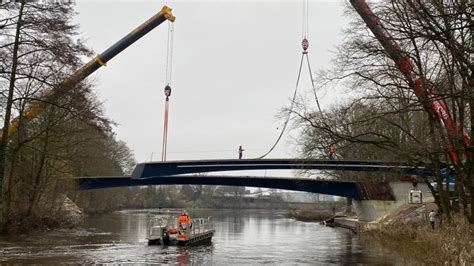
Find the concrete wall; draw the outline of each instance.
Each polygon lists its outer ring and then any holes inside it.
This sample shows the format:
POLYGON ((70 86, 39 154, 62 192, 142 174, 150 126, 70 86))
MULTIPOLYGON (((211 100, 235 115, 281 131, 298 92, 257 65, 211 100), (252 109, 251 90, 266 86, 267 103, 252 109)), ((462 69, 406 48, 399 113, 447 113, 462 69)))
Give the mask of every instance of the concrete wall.
MULTIPOLYGON (((365 222, 373 221, 379 218, 388 214, 403 205, 408 204, 409 194, 410 190, 414 188, 411 182, 390 182, 390 186, 392 190, 395 197, 395 201, 367 200, 358 201, 354 200, 353 202, 359 221, 367 221, 365 222)), ((432 198, 431 192, 429 190, 426 184, 418 184, 417 186, 422 192, 423 202, 426 202, 426 199, 432 198)))

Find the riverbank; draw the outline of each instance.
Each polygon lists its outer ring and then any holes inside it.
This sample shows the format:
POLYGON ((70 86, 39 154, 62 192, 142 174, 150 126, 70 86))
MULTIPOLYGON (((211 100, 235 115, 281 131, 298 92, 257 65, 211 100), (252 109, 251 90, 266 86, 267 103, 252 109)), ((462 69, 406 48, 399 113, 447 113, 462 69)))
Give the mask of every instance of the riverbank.
POLYGON ((470 225, 463 217, 455 217, 450 220, 445 220, 434 230, 426 223, 405 223, 383 224, 366 231, 359 235, 363 238, 369 240, 368 243, 380 244, 402 256, 412 259, 416 264, 437 265, 441 264, 454 265, 472 265, 474 262, 474 225, 470 225))
POLYGON ((472 265, 474 262, 474 225, 468 223, 464 216, 454 216, 449 219, 446 217, 439 217, 436 222, 435 229, 432 229, 427 219, 429 210, 436 210, 436 206, 432 201, 428 201, 420 205, 406 204, 401 206, 397 209, 385 216, 373 222, 367 223, 359 223, 357 228, 361 236, 370 239, 369 243, 378 243, 404 257, 408 258, 417 264, 435 265, 439 264, 458 265, 472 265))
POLYGON ((34 231, 46 231, 64 229, 70 229, 78 226, 82 224, 85 216, 82 209, 77 206, 74 202, 65 195, 58 196, 53 203, 47 204, 50 205, 57 206, 54 208, 47 208, 43 206, 44 204, 38 205, 32 213, 28 216, 21 214, 12 215, 9 220, 6 221, 4 229, 2 233, 11 235, 21 233, 28 233, 34 231))
MULTIPOLYGON (((442 264, 455 265, 472 265, 474 262, 474 225, 469 224, 462 216, 456 216, 449 220, 443 219, 436 224, 436 228, 433 230, 428 223, 424 214, 420 209, 427 209, 419 206, 406 205, 401 207, 393 213, 373 222, 359 222, 355 219, 344 217, 337 217, 338 221, 333 223, 336 227, 347 228, 358 233, 359 237, 372 245, 374 249, 382 249, 386 252, 393 252, 408 264, 413 264, 436 265, 442 264)), ((322 215, 316 212, 311 212, 305 211, 302 219, 296 215, 296 219, 303 221, 316 222, 321 220, 322 215)))
POLYGON ((290 218, 294 218, 296 220, 306 222, 320 222, 329 219, 335 215, 332 212, 323 210, 319 211, 311 210, 290 210, 288 214, 289 219, 290 218))

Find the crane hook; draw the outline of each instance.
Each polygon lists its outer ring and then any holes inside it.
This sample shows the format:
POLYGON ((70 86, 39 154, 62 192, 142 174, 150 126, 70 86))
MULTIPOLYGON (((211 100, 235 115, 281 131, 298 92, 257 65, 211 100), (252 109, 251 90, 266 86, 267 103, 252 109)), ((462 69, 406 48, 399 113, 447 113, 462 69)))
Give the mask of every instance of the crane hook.
POLYGON ((170 85, 168 85, 170 84, 166 85, 164 89, 164 93, 166 97, 167 102, 169 97, 170 97, 171 93, 172 90, 170 85))
POLYGON ((304 37, 301 44, 303 49, 303 53, 307 53, 307 50, 309 46, 309 42, 306 37, 304 37))

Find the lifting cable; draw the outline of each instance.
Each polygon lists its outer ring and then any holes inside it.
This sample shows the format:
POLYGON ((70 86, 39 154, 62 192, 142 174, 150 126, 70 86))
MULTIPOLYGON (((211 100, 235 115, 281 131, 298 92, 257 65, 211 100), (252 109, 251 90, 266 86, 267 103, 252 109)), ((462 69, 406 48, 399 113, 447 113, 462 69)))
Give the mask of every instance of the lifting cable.
POLYGON ((165 81, 166 85, 164 89, 165 97, 165 101, 164 124, 163 133, 162 152, 162 161, 166 161, 167 149, 168 124, 169 106, 169 98, 171 94, 172 66, 173 45, 174 33, 174 23, 169 21, 167 46, 166 72, 166 77, 165 81))
POLYGON ((303 3, 303 15, 302 38, 302 43, 301 43, 303 51, 302 52, 299 69, 297 77, 295 89, 293 95, 288 113, 282 129, 278 137, 272 147, 266 153, 256 159, 264 159, 267 155, 271 153, 278 144, 282 137, 289 123, 296 99, 299 83, 301 75, 304 58, 306 58, 307 63, 313 91, 318 110, 322 114, 314 83, 312 73, 307 50, 309 46, 308 38, 308 29, 309 1, 305 0, 303 3))

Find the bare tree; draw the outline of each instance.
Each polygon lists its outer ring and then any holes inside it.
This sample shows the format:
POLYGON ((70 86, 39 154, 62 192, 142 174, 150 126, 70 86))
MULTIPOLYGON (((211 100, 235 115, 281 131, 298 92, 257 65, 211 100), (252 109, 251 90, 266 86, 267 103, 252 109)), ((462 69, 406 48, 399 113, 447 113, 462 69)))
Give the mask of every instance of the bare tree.
POLYGON ((437 202, 444 213, 448 214, 454 209, 449 200, 448 186, 442 186, 444 179, 439 168, 454 163, 456 174, 457 190, 464 215, 474 222, 474 176, 470 149, 461 132, 463 128, 472 135, 473 117, 472 112, 473 67, 469 56, 473 52, 472 25, 472 7, 465 1, 432 1, 408 0, 406 1, 384 1, 373 3, 372 7, 387 30, 414 63, 416 74, 423 80, 431 80, 423 84, 428 92, 444 100, 451 111, 452 120, 459 125, 453 141, 458 160, 450 163, 445 139, 446 133, 435 119, 429 105, 429 98, 415 93, 412 88, 413 84, 400 72, 387 51, 382 48, 379 43, 352 9, 348 9, 348 14, 352 19, 351 26, 347 29, 345 41, 340 47, 332 70, 320 73, 318 82, 322 87, 337 84, 346 86, 352 97, 348 103, 320 113, 303 104, 294 110, 297 116, 296 124, 303 127, 301 142, 303 154, 307 156, 322 155, 329 145, 336 145, 340 154, 346 158, 403 160, 414 163, 430 163, 436 166, 438 187, 435 193, 437 202))
POLYGON ((124 143, 116 142, 110 130, 111 121, 104 118, 100 104, 91 91, 91 85, 84 82, 77 85, 73 91, 56 86, 75 69, 82 64, 81 58, 92 54, 77 38, 77 26, 71 23, 74 12, 71 3, 33 2, 20 1, 15 3, 0 4, 0 57, 5 60, 0 61, 0 90, 5 97, 1 102, 3 109, 2 117, 4 126, 0 143, 0 184, 5 184, 1 198, 5 200, 3 212, 8 222, 17 222, 28 217, 41 218, 46 208, 54 207, 52 202, 58 195, 54 189, 57 179, 77 176, 78 156, 90 153, 100 147, 104 147, 111 166, 106 169, 111 173, 123 174, 123 171, 129 171, 132 163, 131 153, 124 143), (29 115, 24 112, 28 106, 30 111, 35 111, 31 106, 40 106, 45 109, 45 113, 25 123, 22 118, 29 115), (65 90, 62 97, 50 103, 43 100, 53 90, 65 90), (16 115, 15 134, 9 134, 12 117, 16 115), (99 141, 102 145, 93 146, 99 141))

